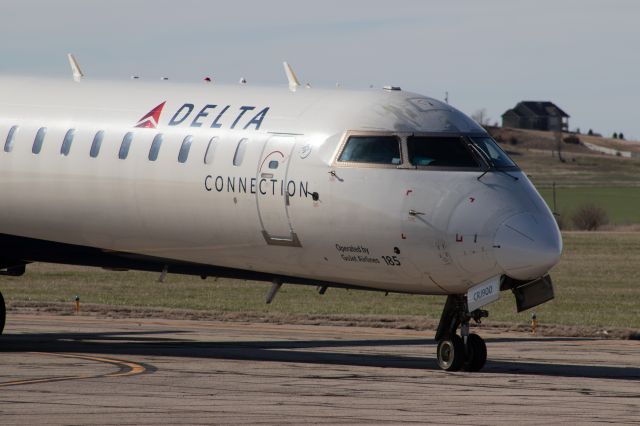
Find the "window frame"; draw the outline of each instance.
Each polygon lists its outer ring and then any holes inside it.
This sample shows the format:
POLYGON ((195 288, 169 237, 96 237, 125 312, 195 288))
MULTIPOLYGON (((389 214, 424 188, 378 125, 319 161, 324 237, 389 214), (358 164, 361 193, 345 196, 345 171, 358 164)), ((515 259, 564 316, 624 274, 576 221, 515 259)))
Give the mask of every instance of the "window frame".
POLYGON ((154 137, 151 143, 148 154, 148 160, 151 162, 155 162, 158 158, 164 139, 163 133, 157 133, 154 137))
POLYGON ((32 145, 32 154, 37 155, 41 153, 45 138, 48 131, 48 128, 43 126, 43 127, 38 128, 32 145))
POLYGON ((247 149, 247 145, 249 144, 249 138, 244 137, 238 140, 232 161, 232 165, 235 167, 241 167, 244 161, 247 149))
POLYGON ((213 162, 215 158, 215 153, 217 145, 219 142, 219 137, 217 136, 212 136, 209 140, 203 159, 204 164, 207 165, 211 165, 213 162))
MULTIPOLYGON (((475 134, 465 135, 469 140, 469 143, 476 147, 477 149, 482 150, 482 148, 476 145, 473 139, 476 138, 487 138, 491 140, 495 145, 499 152, 505 155, 507 159, 514 164, 511 166, 496 166, 494 170, 509 171, 521 171, 521 169, 517 163, 499 144, 491 135, 487 134, 483 135, 475 134)), ((487 158, 482 158, 483 164, 487 163, 487 167, 491 169, 492 165, 488 163, 487 158)), ((489 156, 491 156, 487 153, 483 153, 489 156)))
POLYGON ((101 146, 104 140, 105 135, 105 131, 101 129, 96 132, 93 137, 92 140, 89 152, 90 158, 97 158, 99 155, 101 150, 101 146))
MULTIPOLYGON (((489 134, 476 132, 470 133, 434 132, 368 131, 347 130, 343 135, 333 155, 331 163, 331 167, 336 168, 377 168, 443 171, 476 172, 481 172, 487 170, 490 166, 485 159, 471 148, 472 142, 470 138, 477 137, 491 137, 489 134), (421 137, 434 137, 460 138, 478 165, 474 167, 428 166, 414 165, 410 163, 408 153, 407 138, 410 136, 421 137), (397 165, 391 165, 375 163, 353 162, 338 161, 350 137, 353 136, 394 136, 398 137, 400 141, 401 159, 401 164, 397 165)), ((509 157, 516 164, 516 168, 510 168, 511 171, 521 170, 515 161, 509 157)))
POLYGON ((131 146, 135 136, 134 132, 130 131, 123 136, 118 152, 118 159, 123 160, 127 160, 131 146))
POLYGON ((420 170, 447 171, 459 171, 463 172, 467 171, 474 172, 483 172, 488 166, 486 160, 479 155, 470 147, 471 141, 468 140, 468 137, 477 137, 478 135, 474 134, 470 135, 458 133, 426 132, 413 132, 408 134, 403 138, 403 142, 407 148, 407 164, 409 168, 420 170), (465 167, 443 166, 417 165, 412 164, 409 159, 408 148, 408 137, 437 138, 456 138, 460 140, 473 159, 477 162, 477 167, 465 167))
POLYGON ((73 128, 69 128, 71 129, 68 129, 64 136, 61 146, 60 150, 60 154, 65 157, 69 155, 72 146, 76 131, 77 130, 73 128))
POLYGON ((194 139, 193 135, 186 135, 183 139, 179 150, 177 159, 179 164, 184 164, 188 161, 190 152, 194 139), (183 157, 184 154, 184 159, 183 157))
POLYGON ((3 149, 5 153, 10 153, 13 151, 15 143, 16 135, 18 133, 20 126, 18 125, 13 125, 9 130, 6 137, 3 149))
POLYGON ((407 160, 404 133, 385 131, 347 131, 344 134, 333 157, 332 163, 333 167, 371 168, 386 169, 393 169, 406 168, 407 160), (400 164, 390 164, 361 162, 339 161, 339 159, 346 147, 347 143, 351 137, 395 137, 398 141, 400 156, 400 164))

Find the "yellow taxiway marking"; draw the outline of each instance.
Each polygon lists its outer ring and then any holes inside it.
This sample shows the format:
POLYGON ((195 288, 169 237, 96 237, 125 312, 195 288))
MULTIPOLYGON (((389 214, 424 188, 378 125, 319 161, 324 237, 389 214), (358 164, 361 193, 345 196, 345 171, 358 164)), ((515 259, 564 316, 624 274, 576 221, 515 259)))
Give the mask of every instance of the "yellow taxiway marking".
POLYGON ((32 352, 32 354, 57 356, 69 358, 74 358, 105 363, 117 366, 121 368, 126 367, 127 371, 120 371, 112 373, 96 375, 85 374, 72 376, 65 376, 24 380, 20 380, 4 382, 0 382, 0 387, 53 382, 72 380, 79 380, 92 378, 109 377, 121 377, 138 375, 146 371, 145 367, 139 364, 127 361, 116 359, 83 355, 57 353, 39 352, 32 352))

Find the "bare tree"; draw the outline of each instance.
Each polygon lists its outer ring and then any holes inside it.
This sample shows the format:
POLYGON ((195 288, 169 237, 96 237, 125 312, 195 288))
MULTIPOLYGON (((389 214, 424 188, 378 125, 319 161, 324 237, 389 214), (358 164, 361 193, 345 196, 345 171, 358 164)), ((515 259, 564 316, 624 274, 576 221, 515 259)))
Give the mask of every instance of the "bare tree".
POLYGON ((578 209, 571 217, 574 227, 579 230, 595 231, 602 226, 607 224, 609 220, 606 210, 594 204, 589 203, 581 206, 578 209))
POLYGON ((490 125, 491 120, 487 113, 486 108, 482 108, 473 113, 471 116, 472 119, 482 126, 486 126, 490 125))

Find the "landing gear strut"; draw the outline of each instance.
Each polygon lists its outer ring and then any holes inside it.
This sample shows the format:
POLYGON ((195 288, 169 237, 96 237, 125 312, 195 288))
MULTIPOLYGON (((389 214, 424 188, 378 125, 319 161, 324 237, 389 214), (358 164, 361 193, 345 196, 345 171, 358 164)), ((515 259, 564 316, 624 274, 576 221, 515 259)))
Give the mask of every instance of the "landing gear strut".
MULTIPOLYGON (((3 275, 16 277, 20 276, 24 274, 26 270, 26 262, 18 261, 11 261, 7 262, 6 259, 0 266, 0 275, 3 275)), ((4 299, 0 291, 0 335, 2 335, 6 320, 6 307, 4 299)))
POLYGON ((478 309, 469 314, 465 295, 449 295, 446 302, 435 337, 438 344, 437 349, 437 359, 439 367, 447 371, 457 371, 461 369, 472 372, 481 370, 487 360, 487 351, 485 341, 479 336, 469 332, 469 323, 471 319, 480 324, 481 318, 488 316, 488 311, 478 309), (461 336, 455 334, 459 326, 461 330, 461 336))
POLYGON ((0 293, 0 336, 2 333, 5 325, 6 317, 6 308, 4 299, 1 292, 0 293))

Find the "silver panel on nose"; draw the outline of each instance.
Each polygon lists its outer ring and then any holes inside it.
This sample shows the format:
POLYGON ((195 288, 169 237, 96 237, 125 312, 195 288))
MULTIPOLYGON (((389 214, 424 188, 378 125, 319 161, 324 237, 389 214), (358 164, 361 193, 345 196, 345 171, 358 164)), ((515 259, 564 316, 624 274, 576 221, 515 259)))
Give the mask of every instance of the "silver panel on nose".
POLYGON ((520 280, 529 280, 538 278, 546 274, 559 260, 562 249, 562 239, 555 221, 551 215, 544 215, 528 213, 520 213, 506 219, 498 228, 494 240, 494 247, 497 262, 504 271, 507 276, 520 280))

